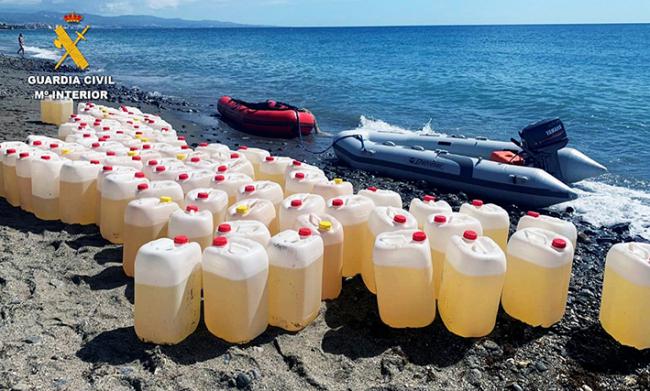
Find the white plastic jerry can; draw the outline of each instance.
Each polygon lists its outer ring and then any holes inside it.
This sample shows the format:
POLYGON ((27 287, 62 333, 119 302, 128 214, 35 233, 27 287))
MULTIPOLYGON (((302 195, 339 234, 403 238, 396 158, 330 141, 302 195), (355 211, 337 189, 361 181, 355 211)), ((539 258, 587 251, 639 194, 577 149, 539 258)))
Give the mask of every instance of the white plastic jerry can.
POLYGON ((373 257, 379 313, 383 322, 392 328, 415 328, 424 327, 432 323, 435 318, 436 311, 433 275, 429 245, 426 234, 422 231, 410 229, 401 231, 385 232, 378 235, 374 246, 373 257))
POLYGON ((196 152, 204 152, 210 154, 217 152, 224 152, 230 153, 230 149, 227 145, 218 143, 214 143, 202 142, 198 144, 198 145, 195 149, 196 152))
POLYGON ((158 158, 153 158, 149 159, 145 159, 142 170, 145 173, 146 177, 150 179, 154 177, 154 175, 156 168, 159 164, 160 159, 158 158))
POLYGON ((141 157, 134 153, 134 151, 129 151, 126 155, 122 156, 110 155, 104 160, 104 164, 114 166, 124 166, 131 167, 138 170, 142 170, 144 166, 142 162, 141 157))
POLYGON ((206 210, 213 214, 213 226, 216 227, 225 220, 225 216, 228 205, 228 195, 223 191, 205 187, 207 188, 197 188, 188 192, 185 197, 185 205, 196 205, 201 210, 206 210))
POLYGON ((103 165, 101 170, 99 174, 98 174, 96 186, 97 190, 97 199, 96 203, 97 209, 96 213, 97 225, 100 226, 101 222, 101 195, 105 179, 110 175, 119 174, 130 174, 134 175, 138 171, 132 167, 118 166, 113 167, 108 165, 103 165))
POLYGON ((280 206, 284 198, 283 190, 279 184, 271 181, 254 181, 251 183, 240 187, 237 196, 237 200, 249 199, 251 198, 266 199, 272 202, 276 210, 277 215, 279 212, 280 206))
POLYGON ((256 179, 259 172, 259 167, 261 163, 265 158, 270 156, 270 154, 267 150, 245 146, 240 146, 236 152, 240 153, 245 156, 248 161, 250 161, 254 169, 256 179))
POLYGON ((204 310, 206 327, 214 335, 230 343, 242 344, 251 341, 264 332, 267 328, 269 316, 268 289, 269 262, 265 248, 255 241, 239 236, 229 237, 222 236, 214 238, 212 245, 205 249, 202 262, 203 280, 204 310))
POLYGON ((52 153, 45 153, 36 158, 32 162, 32 206, 35 216, 42 220, 58 220, 60 216, 59 211, 59 182, 61 168, 65 160, 52 153))
POLYGON ((150 166, 149 164, 153 159, 157 164, 158 159, 162 159, 162 155, 157 151, 153 149, 151 144, 145 143, 141 145, 141 150, 139 151, 139 155, 142 159, 143 165, 143 170, 148 177, 150 177, 151 171, 156 168, 151 168, 151 166, 155 167, 155 163, 150 166))
POLYGON ((230 154, 230 158, 221 162, 222 164, 218 170, 220 172, 235 173, 239 173, 247 175, 251 178, 255 178, 255 171, 252 163, 240 154, 235 152, 230 154), (225 167, 225 169, 222 168, 225 167))
POLYGON ((233 237, 243 237, 257 242, 265 248, 266 248, 271 238, 268 228, 262 222, 255 220, 235 220, 219 224, 215 232, 215 237, 223 236, 228 238, 233 237))
POLYGON ((228 205, 233 205, 237 200, 237 196, 238 192, 241 187, 252 183, 253 179, 247 175, 239 173, 219 173, 213 177, 210 183, 210 187, 215 189, 224 191, 228 196, 228 205))
MULTIPOLYGON (((326 177, 323 171, 317 167, 297 160, 293 160, 290 165, 288 165, 284 174, 284 180, 285 184, 294 176, 293 174, 297 171, 314 171, 321 174, 322 177, 326 177)), ((285 191, 286 193, 286 186, 285 191)))
MULTIPOLYGON (((50 142, 58 142, 59 140, 49 137, 41 135, 29 135, 27 138, 27 144, 33 147, 44 151, 48 150, 50 142)), ((4 143, 0 143, 0 149, 4 150, 4 149, 13 147, 15 148, 17 144, 23 145, 25 143, 19 142, 6 142, 4 143)))
POLYGON ((512 317, 532 326, 539 326, 547 328, 560 321, 564 315, 566 306, 574 252, 573 246, 569 239, 551 231, 539 228, 526 228, 517 232, 509 239, 507 257, 507 271, 502 296, 502 305, 505 311, 512 317))
POLYGON ((41 122, 48 124, 51 124, 52 122, 53 115, 52 114, 53 101, 50 97, 46 97, 40 101, 40 116, 41 122))
POLYGON ((194 152, 185 160, 185 164, 186 164, 188 168, 198 170, 207 170, 213 173, 215 172, 217 167, 219 166, 219 162, 208 158, 210 157, 198 156, 199 152, 194 152))
POLYGON ((103 166, 106 159, 107 158, 105 154, 100 152, 90 151, 86 151, 81 155, 79 160, 81 160, 91 162, 95 161, 101 166, 103 166))
POLYGON ((369 234, 367 226, 368 219, 375 206, 372 200, 366 197, 358 195, 351 196, 344 196, 328 200, 327 205, 326 213, 332 216, 342 224, 344 232, 343 263, 343 269, 342 273, 344 277, 352 277, 362 272, 362 264, 364 259, 371 257, 370 248, 364 245, 370 243, 369 234))
POLYGON ((368 221, 368 228, 367 241, 362 245, 367 248, 367 253, 369 256, 364 259, 362 265, 362 275, 365 286, 373 293, 376 293, 374 265, 372 257, 372 253, 377 236, 382 233, 387 232, 417 229, 417 221, 413 215, 406 211, 400 208, 380 206, 374 209, 370 215, 368 221))
POLYGON ((16 172, 16 163, 21 153, 27 150, 25 149, 8 148, 4 150, 4 155, 2 158, 2 171, 4 186, 4 195, 8 203, 15 207, 20 207, 20 194, 16 172))
POLYGON ((296 228, 295 223, 298 217, 305 214, 320 214, 324 212, 325 208, 325 201, 320 195, 305 193, 298 193, 288 197, 282 201, 282 205, 279 212, 279 221, 280 231, 296 228))
POLYGON ((269 230, 272 235, 276 234, 278 230, 275 207, 271 201, 264 199, 259 199, 251 198, 238 201, 228 208, 226 219, 227 221, 246 220, 256 220, 262 222, 269 230))
POLYGON ((58 128, 57 135, 59 139, 64 140, 70 135, 80 132, 87 131, 92 131, 92 129, 89 129, 86 122, 82 122, 76 115, 72 114, 67 121, 61 124, 58 128))
POLYGON ((166 197, 170 198, 172 202, 176 203, 179 207, 183 208, 185 206, 184 195, 183 191, 180 185, 174 181, 170 180, 166 180, 162 181, 156 181, 148 183, 143 183, 138 185, 138 191, 135 198, 155 198, 166 197))
POLYGON ((472 202, 461 205, 459 212, 465 214, 472 216, 479 220, 483 229, 483 235, 492 238, 504 252, 507 251, 507 246, 510 223, 509 214, 502 208, 495 204, 486 204, 479 200, 473 200, 472 202))
POLYGON ((80 224, 85 225, 97 223, 96 213, 97 207, 96 203, 97 197, 96 183, 101 167, 97 162, 81 161, 67 161, 62 165, 60 173, 60 193, 59 202, 60 218, 62 222, 69 224, 80 224))
POLYGON ((577 243, 577 231, 575 226, 572 222, 541 214, 530 210, 526 215, 522 216, 519 221, 517 226, 517 230, 534 227, 549 230, 567 238, 572 242, 574 250, 577 243))
POLYGON ((323 264, 323 242, 320 236, 312 234, 311 228, 302 228, 297 231, 287 230, 280 233, 272 238, 267 248, 270 266, 268 283, 269 291, 269 324, 290 331, 296 331, 305 327, 313 321, 319 314, 321 298, 321 288, 323 264))
POLYGON ((474 217, 467 215, 454 212, 447 214, 438 214, 430 215, 424 228, 424 230, 428 237, 431 249, 435 291, 437 299, 439 293, 441 282, 443 269, 446 257, 446 251, 453 236, 462 236, 465 231, 474 231, 481 237, 483 233, 480 222, 474 217))
MULTIPOLYGON (((12 149, 16 150, 21 149, 28 147, 26 143, 14 141, 4 142, 0 143, 0 196, 5 197, 4 173, 3 166, 4 157, 8 149, 12 149)), ((28 140, 30 146, 34 141, 31 140, 36 136, 29 136, 28 140)), ((35 140, 41 143, 43 142, 40 140, 35 140)), ((38 148, 35 145, 34 148, 38 148)))
POLYGON ((481 337, 489 334, 495 326, 506 270, 506 256, 495 241, 486 236, 479 237, 475 231, 466 231, 462 236, 453 236, 446 252, 447 256, 443 270, 442 280, 438 302, 438 308, 442 321, 450 332, 463 337, 481 337))
POLYGON ((383 189, 379 189, 375 186, 371 186, 366 189, 363 189, 358 192, 358 194, 369 198, 374 202, 376 206, 383 206, 397 208, 402 208, 402 201, 401 196, 397 192, 390 190, 383 189))
POLYGON ((194 170, 180 173, 176 178, 176 182, 180 184, 182 188, 184 193, 186 194, 195 189, 200 188, 205 188, 209 186, 210 182, 214 175, 211 171, 205 170, 194 170))
POLYGON ((74 133, 69 135, 64 139, 66 143, 72 143, 80 145, 87 149, 90 149, 93 143, 98 143, 98 137, 94 133, 88 132, 80 132, 78 133, 74 133))
POLYGON ((313 193, 321 196, 325 200, 345 195, 352 195, 354 192, 353 187, 351 183, 340 178, 335 178, 329 181, 323 181, 315 183, 313 189, 313 193))
POLYGON ((284 190, 285 184, 285 173, 287 169, 292 163, 293 159, 288 157, 268 156, 260 163, 258 174, 255 176, 259 180, 265 180, 272 181, 279 184, 284 190))
POLYGON ((142 198, 130 201, 125 210, 124 221, 123 268, 126 275, 130 277, 134 276, 134 266, 137 253, 141 246, 154 240, 166 237, 169 218, 172 213, 179 210, 179 206, 172 201, 170 197, 162 197, 158 198, 142 198))
POLYGON ((189 238, 190 242, 197 242, 201 246, 202 250, 209 246, 212 241, 214 229, 213 226, 213 217, 211 212, 206 210, 201 210, 195 205, 187 205, 185 210, 178 210, 170 215, 168 230, 168 237, 172 238, 181 234, 189 238))
POLYGON ((36 155, 36 150, 32 150, 20 152, 15 166, 16 170, 16 175, 19 192, 20 205, 22 209, 28 212, 33 212, 32 201, 31 174, 31 169, 32 161, 36 155))
POLYGON ((101 192, 100 217, 100 233, 104 238, 112 243, 117 244, 123 243, 124 220, 125 210, 129 202, 136 198, 139 184, 148 184, 148 180, 145 178, 144 173, 138 171, 134 173, 118 174, 109 175, 104 179, 101 192))
POLYGON ((55 100, 51 101, 50 106, 50 123, 55 125, 59 125, 66 122, 68 118, 69 119, 73 112, 73 101, 70 99, 64 99, 60 100, 55 100))
POLYGON ((294 223, 294 229, 298 230, 302 227, 310 228, 314 234, 320 235, 323 241, 324 246, 323 261, 322 286, 321 300, 332 300, 339 297, 342 288, 343 250, 344 237, 343 226, 332 216, 320 213, 310 213, 299 215, 294 223))
POLYGON ((327 182, 327 179, 321 172, 313 170, 294 170, 286 180, 285 187, 285 196, 289 196, 293 194, 302 193, 312 193, 315 184, 321 182, 327 182))
POLYGON ((409 207, 409 212, 415 217, 418 222, 418 228, 423 230, 426 225, 428 217, 432 215, 447 215, 453 212, 451 207, 445 200, 437 200, 433 195, 426 195, 421 198, 413 198, 409 207))
POLYGON ((135 265, 134 287, 134 319, 136 335, 143 341, 158 344, 176 344, 184 340, 197 328, 200 318, 201 292, 201 247, 196 243, 190 243, 187 238, 181 236, 173 239, 163 238, 144 244, 137 253, 135 265))
POLYGON ((150 176, 151 181, 170 180, 175 180, 178 176, 186 171, 186 167, 179 165, 157 165, 153 171, 151 177, 150 176))
POLYGON ((621 243, 613 246, 607 254, 599 319, 604 330, 620 343, 640 350, 650 348, 650 243, 621 243))

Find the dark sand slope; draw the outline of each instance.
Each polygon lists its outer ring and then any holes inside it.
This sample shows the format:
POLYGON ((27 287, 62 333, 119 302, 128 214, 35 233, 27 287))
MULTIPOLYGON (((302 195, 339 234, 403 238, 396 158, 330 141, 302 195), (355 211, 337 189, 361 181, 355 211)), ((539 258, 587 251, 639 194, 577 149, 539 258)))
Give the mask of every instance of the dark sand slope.
MULTIPOLYGON (((248 346, 234 348, 211 336, 202 325, 189 339, 177 346, 159 347, 138 342, 132 326, 133 283, 121 273, 121 248, 104 242, 96 228, 42 222, 1 200, 0 205, 0 379, 0 389, 170 389, 216 389, 234 387, 257 389, 382 389, 389 390, 442 388, 447 389, 648 389, 650 385, 650 352, 640 352, 620 346, 604 333, 597 321, 604 257, 611 244, 630 239, 625 226, 597 228, 573 218, 581 232, 565 320, 548 330, 529 328, 501 313, 495 331, 487 338, 467 340, 449 334, 438 318, 432 326, 419 330, 390 330, 380 322, 373 296, 365 290, 359 277, 345 282, 342 298, 322 305, 322 312, 313 325, 298 334, 291 334, 272 328, 248 346)), ((23 139, 30 131, 55 135, 55 128, 38 122, 38 103, 30 99, 24 68, 41 69, 42 62, 12 60, 0 57, 0 139, 23 139)), ((195 143, 203 131, 204 138, 232 145, 249 144, 268 148, 280 155, 305 156, 293 143, 251 140, 231 131, 219 129, 216 120, 205 126, 181 119, 199 117, 181 102, 162 101, 123 88, 113 91, 123 100, 138 99, 134 104, 163 116, 195 143)), ((329 174, 349 177, 358 188, 374 184, 400 191, 406 203, 413 196, 436 191, 422 183, 398 182, 337 166, 330 154, 317 161, 305 155, 329 174)), ((464 194, 440 194, 456 207, 467 198, 464 194)), ((522 211, 509 207, 514 223, 522 211)))

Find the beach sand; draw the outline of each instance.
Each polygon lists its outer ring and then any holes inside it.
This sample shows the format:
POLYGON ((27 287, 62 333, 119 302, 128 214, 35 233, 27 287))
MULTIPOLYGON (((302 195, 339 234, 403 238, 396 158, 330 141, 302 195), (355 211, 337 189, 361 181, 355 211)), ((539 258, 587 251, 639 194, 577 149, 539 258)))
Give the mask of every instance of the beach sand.
MULTIPOLYGON (((650 351, 641 352, 621 346, 604 333, 597 320, 604 261, 607 250, 613 243, 632 240, 626 226, 593 227, 566 211, 561 217, 574 220, 580 232, 566 314, 562 322, 548 329, 531 328, 500 312, 494 332, 481 339, 462 339, 447 332, 439 318, 428 328, 413 330, 392 330, 380 322, 374 297, 364 287, 360 277, 345 281, 341 298, 321 304, 321 314, 312 325, 295 335, 272 327, 247 346, 232 346, 210 335, 202 323, 192 336, 177 346, 156 346, 139 342, 133 328, 133 282, 121 272, 121 248, 102 239, 97 228, 41 221, 0 199, 0 360, 0 389, 53 389, 160 390, 241 388, 257 390, 314 389, 324 390, 473 389, 648 389, 650 385, 650 351)), ((119 86, 110 92, 117 100, 163 116, 193 145, 201 140, 221 142, 234 147, 244 144, 268 149, 274 154, 302 158, 323 168, 328 175, 346 177, 359 189, 373 184, 400 192, 406 204, 414 197, 433 192, 457 208, 468 196, 441 191, 421 182, 402 182, 339 166, 331 153, 316 157, 299 149, 295 141, 257 139, 223 128, 214 117, 187 103, 152 96, 119 86)), ((0 140, 21 140, 31 133, 56 134, 56 127, 39 123, 38 103, 31 99, 31 88, 26 81, 27 75, 49 68, 45 62, 0 57, 0 140)), ((523 211, 514 206, 507 206, 514 224, 523 211)), ((320 136, 313 147, 327 146, 328 139, 320 136)))

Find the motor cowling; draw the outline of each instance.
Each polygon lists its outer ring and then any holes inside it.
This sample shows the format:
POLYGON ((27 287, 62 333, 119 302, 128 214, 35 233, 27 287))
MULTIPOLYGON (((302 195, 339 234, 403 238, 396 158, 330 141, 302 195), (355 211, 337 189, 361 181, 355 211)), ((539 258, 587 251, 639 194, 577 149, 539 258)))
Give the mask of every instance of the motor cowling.
POLYGON ((557 151, 563 148, 567 145, 569 140, 563 122, 558 118, 552 119, 545 119, 528 125, 519 132, 521 140, 521 146, 525 153, 525 158, 527 164, 531 164, 546 171, 560 180, 565 181, 565 178, 562 172, 558 156, 557 151))
POLYGON ((542 120, 528 125, 519 132, 523 147, 530 152, 535 153, 552 153, 566 146, 569 140, 564 126, 562 122, 559 118, 542 120))

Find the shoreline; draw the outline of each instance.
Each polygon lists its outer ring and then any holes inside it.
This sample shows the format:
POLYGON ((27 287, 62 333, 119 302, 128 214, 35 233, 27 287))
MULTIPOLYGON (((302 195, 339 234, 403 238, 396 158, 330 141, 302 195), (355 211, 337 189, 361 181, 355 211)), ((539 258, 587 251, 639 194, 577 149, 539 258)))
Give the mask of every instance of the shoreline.
MULTIPOLYGON (((0 311, 4 323, 0 330, 0 388, 14 389, 145 388, 151 387, 205 389, 236 387, 247 389, 363 389, 373 387, 390 390, 413 388, 486 389, 641 389, 650 387, 650 351, 640 352, 617 344, 597 323, 604 259, 612 243, 643 239, 630 237, 627 225, 595 227, 570 211, 545 213, 574 221, 579 233, 566 315, 560 323, 548 329, 527 327, 500 311, 494 332, 485 338, 465 339, 450 335, 438 317, 430 327, 414 330, 392 330, 379 321, 375 300, 358 277, 345 281, 342 296, 337 300, 323 303, 317 321, 296 335, 272 327, 249 345, 231 346, 210 335, 203 324, 184 342, 175 346, 156 346, 138 342, 132 327, 133 283, 121 273, 121 246, 110 245, 101 238, 96 227, 41 221, 1 200, 0 242, 5 250, 0 262, 0 311)), ((125 103, 162 116, 194 145, 201 141, 220 142, 231 146, 248 145, 268 149, 275 155, 290 156, 320 166, 329 177, 341 176, 354 184, 355 191, 373 185, 398 191, 406 204, 412 197, 432 193, 449 202, 455 209, 470 198, 462 193, 440 191, 422 182, 393 180, 340 165, 330 152, 315 156, 301 149, 296 140, 261 139, 225 128, 198 105, 116 85, 108 91, 115 98, 103 104, 125 103)), ((39 123, 38 102, 31 99, 25 75, 38 70, 47 61, 23 60, 7 62, 0 56, 0 65, 5 71, 0 77, 0 139, 22 139, 30 133, 56 134, 56 127, 39 123)), ((511 216, 511 230, 525 210, 513 205, 503 205, 511 216)), ((325 137, 307 138, 317 146, 325 137)))

